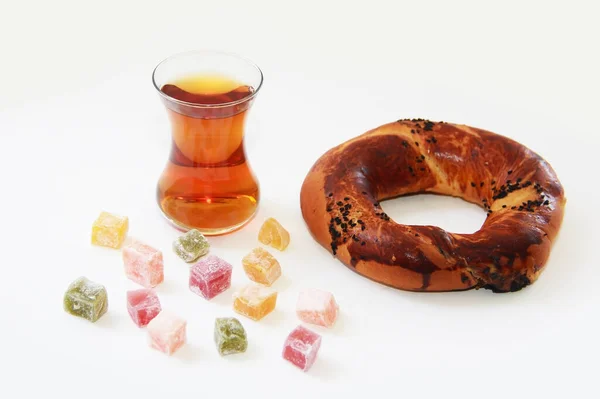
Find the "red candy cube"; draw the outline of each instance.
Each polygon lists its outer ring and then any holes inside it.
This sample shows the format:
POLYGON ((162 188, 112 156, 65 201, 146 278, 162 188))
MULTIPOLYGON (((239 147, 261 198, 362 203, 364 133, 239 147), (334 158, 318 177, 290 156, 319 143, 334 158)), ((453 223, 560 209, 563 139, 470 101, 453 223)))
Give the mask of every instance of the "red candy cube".
POLYGON ((135 324, 139 327, 144 327, 161 312, 161 305, 158 297, 154 291, 150 289, 140 289, 127 292, 127 308, 128 312, 135 324))
POLYGON ((228 289, 231 285, 232 265, 214 255, 209 255, 192 266, 190 270, 189 286, 191 291, 209 300, 228 289))
POLYGON ((283 358, 287 360, 304 371, 308 371, 315 361, 321 344, 321 337, 320 335, 301 326, 298 326, 290 333, 285 342, 283 353, 283 358))

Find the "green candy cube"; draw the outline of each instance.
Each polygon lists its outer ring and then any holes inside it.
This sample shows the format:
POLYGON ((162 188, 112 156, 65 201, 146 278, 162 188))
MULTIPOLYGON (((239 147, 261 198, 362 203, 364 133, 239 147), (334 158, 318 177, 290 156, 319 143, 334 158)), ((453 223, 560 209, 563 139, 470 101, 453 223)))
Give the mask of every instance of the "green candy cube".
POLYGON ((210 245, 204 235, 197 230, 193 229, 183 235, 177 238, 173 243, 173 251, 182 259, 186 262, 192 262, 205 255, 209 252, 210 245))
POLYGON ((218 351, 221 356, 232 354, 245 352, 248 344, 246 333, 241 323, 235 318, 216 318, 215 323, 214 338, 218 351))
POLYGON ((107 292, 105 287, 84 277, 80 277, 70 284, 64 296, 63 304, 65 311, 72 315, 86 319, 92 322, 96 321, 107 312, 108 304, 107 292))

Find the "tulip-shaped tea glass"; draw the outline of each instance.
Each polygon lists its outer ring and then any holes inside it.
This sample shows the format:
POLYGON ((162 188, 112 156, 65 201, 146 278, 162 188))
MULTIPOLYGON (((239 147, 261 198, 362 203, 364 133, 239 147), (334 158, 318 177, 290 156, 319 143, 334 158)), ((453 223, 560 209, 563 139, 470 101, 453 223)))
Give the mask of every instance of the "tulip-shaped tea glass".
POLYGON ((238 56, 220 52, 198 51, 175 55, 161 62, 154 70, 153 82, 167 111, 171 126, 172 142, 169 160, 159 180, 157 188, 157 198, 161 211, 172 224, 184 231, 194 228, 207 235, 223 234, 238 229, 250 220, 256 212, 259 202, 259 184, 247 161, 244 147, 245 121, 250 108, 260 89, 263 81, 262 72, 255 64, 238 56))

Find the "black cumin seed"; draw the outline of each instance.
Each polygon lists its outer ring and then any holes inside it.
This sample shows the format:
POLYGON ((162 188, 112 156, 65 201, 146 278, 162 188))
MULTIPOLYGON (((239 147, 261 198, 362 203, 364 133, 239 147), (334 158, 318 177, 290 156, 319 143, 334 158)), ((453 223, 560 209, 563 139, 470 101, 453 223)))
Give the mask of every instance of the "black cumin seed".
POLYGON ((348 201, 351 199, 348 197, 344 197, 344 201, 348 201))
POLYGON ((433 136, 431 138, 432 143, 437 143, 437 139, 433 136))
POLYGON ((333 193, 329 193, 328 196, 331 197, 333 196, 333 193))
POLYGON ((415 142, 416 146, 419 147, 419 143, 417 142, 415 142))
POLYGON ((362 194, 364 195, 368 194, 364 191, 362 191, 362 194))
POLYGON ((506 205, 502 205, 502 208, 506 208, 508 206, 506 205))
POLYGON ((548 205, 549 203, 548 199, 547 201, 546 199, 543 204, 544 205, 548 205))
POLYGON ((431 143, 431 140, 430 139, 426 139, 426 142, 431 143))
POLYGON ((415 235, 415 237, 419 237, 420 236, 417 232, 415 235))
POLYGON ((338 201, 336 204, 339 206, 342 206, 343 204, 343 202, 342 201, 338 201))
POLYGON ((471 187, 475 187, 477 185, 473 182, 471 182, 471 187))
POLYGON ((363 240, 361 243, 361 246, 365 246, 366 244, 365 240, 364 242, 363 240))
POLYGON ((512 175, 512 170, 509 170, 507 173, 510 175, 511 173, 512 175))
POLYGON ((361 225, 361 230, 363 230, 364 231, 366 227, 364 226, 366 225, 361 225))
POLYGON ((407 141, 403 140, 402 143, 402 144, 405 148, 409 146, 408 145, 407 141))

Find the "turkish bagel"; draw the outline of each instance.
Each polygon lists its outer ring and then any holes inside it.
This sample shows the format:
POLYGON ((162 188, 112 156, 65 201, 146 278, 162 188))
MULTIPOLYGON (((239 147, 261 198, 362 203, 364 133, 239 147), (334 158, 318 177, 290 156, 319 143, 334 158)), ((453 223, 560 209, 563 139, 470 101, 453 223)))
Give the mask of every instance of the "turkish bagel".
POLYGON ((566 200, 563 188, 550 164, 530 149, 509 138, 487 131, 463 125, 417 119, 406 119, 381 126, 327 151, 313 166, 303 182, 300 198, 303 217, 313 237, 349 268, 368 278, 386 285, 409 291, 447 291, 487 288, 497 292, 517 291, 534 282, 543 270, 562 222, 566 200), (395 223, 381 208, 379 201, 414 193, 433 193, 458 197, 482 207, 488 215, 480 230, 472 234, 451 233, 435 226, 414 226, 395 223))

